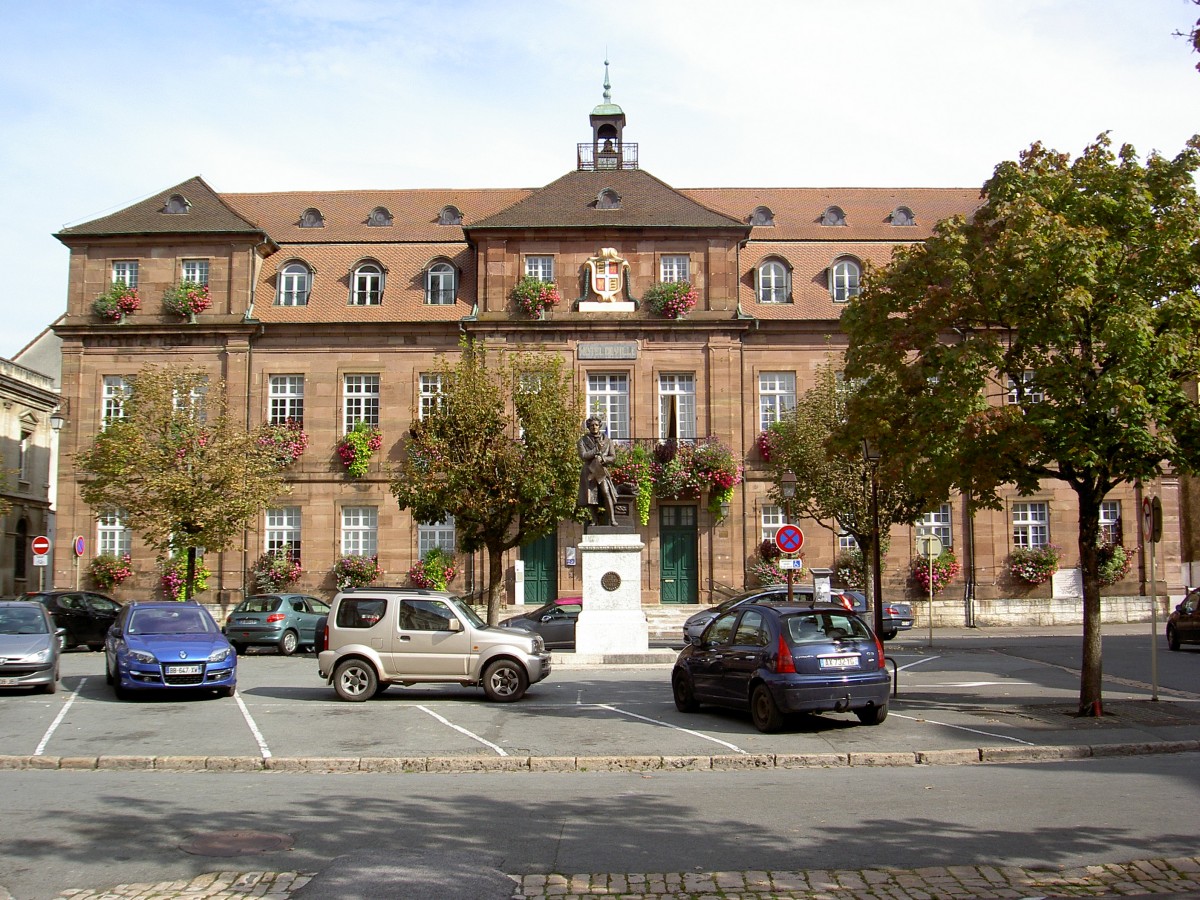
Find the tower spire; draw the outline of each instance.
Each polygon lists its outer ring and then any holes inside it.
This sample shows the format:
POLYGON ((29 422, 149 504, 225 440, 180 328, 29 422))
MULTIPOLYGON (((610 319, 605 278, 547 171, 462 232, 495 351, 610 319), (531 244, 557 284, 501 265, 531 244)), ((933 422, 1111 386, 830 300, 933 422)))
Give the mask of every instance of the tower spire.
POLYGON ((606 57, 604 63, 605 69, 605 73, 603 85, 604 89, 603 94, 604 103, 607 104, 611 102, 611 85, 609 75, 609 61, 606 52, 606 57))

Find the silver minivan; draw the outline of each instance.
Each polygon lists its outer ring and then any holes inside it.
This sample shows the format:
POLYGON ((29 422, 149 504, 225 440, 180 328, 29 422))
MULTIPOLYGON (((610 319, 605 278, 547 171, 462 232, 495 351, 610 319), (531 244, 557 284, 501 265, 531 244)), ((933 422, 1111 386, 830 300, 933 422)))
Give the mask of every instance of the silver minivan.
POLYGON ((458 683, 467 686, 481 686, 489 700, 500 702, 519 701, 529 685, 545 679, 551 672, 551 657, 539 635, 517 630, 489 627, 467 603, 451 593, 423 589, 363 587, 337 593, 323 629, 318 627, 318 671, 344 701, 362 701, 381 693, 393 684, 458 683))

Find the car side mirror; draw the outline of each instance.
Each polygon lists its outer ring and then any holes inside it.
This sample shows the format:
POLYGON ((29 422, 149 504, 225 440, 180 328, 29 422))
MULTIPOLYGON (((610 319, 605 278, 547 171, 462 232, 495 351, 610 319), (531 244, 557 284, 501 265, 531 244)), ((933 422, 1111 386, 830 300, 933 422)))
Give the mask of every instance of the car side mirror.
POLYGON ((457 617, 451 617, 448 624, 449 625, 448 630, 451 632, 461 632, 463 629, 463 624, 457 617))
POLYGON ((546 614, 541 617, 541 620, 543 623, 552 621, 554 617, 550 614, 546 614))

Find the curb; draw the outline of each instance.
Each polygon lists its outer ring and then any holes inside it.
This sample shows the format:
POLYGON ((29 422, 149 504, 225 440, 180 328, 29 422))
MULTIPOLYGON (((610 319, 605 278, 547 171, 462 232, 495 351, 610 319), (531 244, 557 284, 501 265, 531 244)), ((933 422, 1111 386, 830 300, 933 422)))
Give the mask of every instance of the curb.
POLYGON ((744 770, 849 767, 898 767, 1062 761, 1098 758, 1200 752, 1200 740, 1143 743, 969 748, 949 750, 807 754, 736 754, 709 756, 469 756, 369 757, 137 756, 110 755, 89 757, 27 756, 0 755, 0 770, 116 771, 260 772, 340 774, 363 773, 404 774, 415 773, 450 774, 497 772, 551 772, 744 770))

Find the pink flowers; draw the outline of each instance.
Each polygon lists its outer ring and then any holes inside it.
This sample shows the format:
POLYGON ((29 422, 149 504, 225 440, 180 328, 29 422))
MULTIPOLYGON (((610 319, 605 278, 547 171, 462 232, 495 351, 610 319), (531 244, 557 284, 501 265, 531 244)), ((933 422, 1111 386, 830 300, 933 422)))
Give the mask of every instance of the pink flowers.
POLYGON ((365 421, 359 420, 337 445, 337 452, 350 477, 360 478, 366 475, 371 455, 382 447, 382 434, 378 429, 368 425, 365 421))
MULTIPOLYGON (((932 573, 933 593, 937 594, 960 572, 961 566, 953 553, 947 550, 932 561, 932 573)), ((921 587, 924 593, 928 594, 930 590, 930 561, 919 557, 912 560, 911 574, 913 578, 921 587)))
POLYGON ((527 315, 538 316, 546 309, 551 308, 560 302, 561 296, 556 285, 552 283, 542 281, 532 276, 526 276, 519 281, 512 291, 511 296, 519 309, 527 315))
POLYGON ((300 457, 307 447, 309 439, 300 422, 293 419, 288 419, 281 423, 263 425, 258 432, 257 442, 260 447, 271 448, 280 466, 289 465, 300 457))
POLYGON ((96 298, 93 304, 93 311, 101 318, 114 321, 118 321, 126 315, 140 308, 141 303, 137 288, 128 286, 120 279, 105 293, 96 298))
POLYGON ((195 282, 185 281, 165 291, 163 298, 163 306, 169 312, 177 315, 188 316, 202 312, 210 308, 212 304, 208 285, 195 282))
POLYGON ((672 319, 682 318, 692 311, 698 301, 698 294, 688 281, 660 282, 648 288, 642 300, 650 310, 658 315, 672 319))

